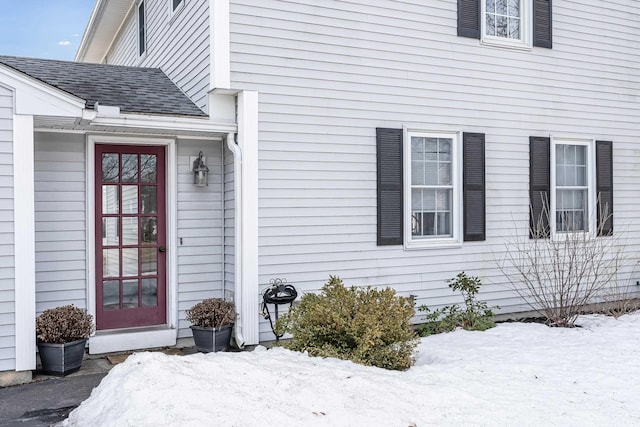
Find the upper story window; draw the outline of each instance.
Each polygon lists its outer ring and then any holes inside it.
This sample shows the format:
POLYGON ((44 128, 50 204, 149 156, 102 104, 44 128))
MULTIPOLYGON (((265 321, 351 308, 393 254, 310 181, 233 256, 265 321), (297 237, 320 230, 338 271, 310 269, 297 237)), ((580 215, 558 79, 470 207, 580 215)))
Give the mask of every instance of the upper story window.
POLYGON ((176 13, 184 6, 185 0, 169 0, 170 2, 170 9, 172 17, 175 13, 176 13))
POLYGON ((530 48, 534 46, 548 48, 552 48, 552 0, 458 0, 458 36, 480 39, 482 44, 516 48, 530 48))
POLYGON ((531 47, 531 32, 530 28, 531 16, 531 8, 529 0, 482 0, 482 35, 481 39, 484 44, 494 44, 503 46, 518 47, 531 47))
POLYGON ((143 56, 146 51, 146 25, 145 4, 142 0, 138 5, 137 9, 138 27, 138 52, 139 56, 143 56))

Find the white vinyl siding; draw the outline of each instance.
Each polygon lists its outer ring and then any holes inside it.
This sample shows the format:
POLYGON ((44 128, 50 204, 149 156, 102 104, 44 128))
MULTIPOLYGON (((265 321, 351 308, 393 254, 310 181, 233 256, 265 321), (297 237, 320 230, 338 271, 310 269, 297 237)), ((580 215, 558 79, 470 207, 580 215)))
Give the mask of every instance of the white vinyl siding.
POLYGON ((15 288, 14 255, 13 170, 13 94, 10 90, 0 86, 0 372, 15 369, 15 288))
POLYGON ((171 14, 171 8, 166 1, 145 1, 146 17, 146 53, 140 60, 138 53, 138 28, 136 8, 131 11, 106 57, 106 64, 149 67, 158 67, 201 108, 205 108, 209 86, 209 18, 208 1, 189 1, 180 6, 179 13, 171 14))
POLYGON ((35 230, 36 312, 62 305, 72 304, 86 309, 86 240, 85 151, 85 136, 78 134, 61 134, 44 132, 35 134, 35 230))
POLYGON ((178 241, 178 301, 179 337, 191 337, 190 325, 185 316, 185 311, 204 298, 224 296, 222 279, 223 245, 223 164, 222 143, 218 141, 200 141, 178 140, 178 153, 177 233, 178 241), (209 185, 205 187, 194 187, 191 169, 190 156, 197 156, 202 151, 209 169, 209 185))
POLYGON ((234 170, 234 159, 232 153, 225 144, 224 151, 224 250, 225 264, 224 277, 226 290, 235 292, 235 197, 234 170))
MULTIPOLYGON (((285 277, 302 292, 317 291, 332 273, 351 285, 392 285, 402 295, 417 294, 417 304, 440 305, 461 302, 444 282, 463 270, 484 280, 480 297, 508 312, 527 309, 507 288, 494 260, 504 252, 504 239, 529 227, 529 136, 556 134, 614 141, 613 166, 616 223, 628 224, 630 243, 640 238, 640 176, 638 147, 640 143, 639 71, 640 10, 626 0, 613 0, 604 7, 599 0, 554 2, 554 48, 527 51, 480 46, 477 40, 457 36, 457 2, 293 0, 288 2, 231 0, 231 87, 260 91, 259 283, 263 286, 273 277, 285 277), (487 241, 463 243, 461 248, 406 251, 400 246, 376 247, 376 127, 458 131, 486 133, 486 179, 487 241)), ((267 322, 261 322, 261 340, 274 339, 267 322)), ((638 245, 631 244, 630 251, 640 250, 638 245)))

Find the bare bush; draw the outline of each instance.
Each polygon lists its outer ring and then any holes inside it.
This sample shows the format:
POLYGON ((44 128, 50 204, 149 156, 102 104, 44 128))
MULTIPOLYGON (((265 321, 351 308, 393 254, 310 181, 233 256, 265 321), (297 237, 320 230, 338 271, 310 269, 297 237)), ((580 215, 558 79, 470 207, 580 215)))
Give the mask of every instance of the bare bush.
MULTIPOLYGON (((505 255, 498 263, 500 269, 507 279, 511 287, 531 308, 546 318, 549 325, 564 327, 572 327, 579 314, 585 310, 585 306, 602 300, 605 293, 613 285, 622 285, 620 274, 626 260, 623 241, 617 235, 600 236, 610 216, 603 212, 599 215, 596 230, 560 232, 552 235, 549 226, 549 205, 543 200, 542 214, 530 225, 529 234, 515 234, 507 239, 505 255)), ((566 227, 567 218, 561 218, 566 227)))

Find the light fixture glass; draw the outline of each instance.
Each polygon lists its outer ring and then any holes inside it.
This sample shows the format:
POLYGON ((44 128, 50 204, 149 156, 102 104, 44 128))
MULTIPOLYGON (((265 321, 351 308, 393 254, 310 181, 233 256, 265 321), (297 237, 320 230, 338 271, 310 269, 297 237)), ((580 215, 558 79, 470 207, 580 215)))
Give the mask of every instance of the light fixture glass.
POLYGON ((194 173, 194 185, 198 187, 203 187, 208 186, 208 178, 209 168, 206 166, 202 151, 200 151, 197 158, 193 162, 192 172, 194 173))

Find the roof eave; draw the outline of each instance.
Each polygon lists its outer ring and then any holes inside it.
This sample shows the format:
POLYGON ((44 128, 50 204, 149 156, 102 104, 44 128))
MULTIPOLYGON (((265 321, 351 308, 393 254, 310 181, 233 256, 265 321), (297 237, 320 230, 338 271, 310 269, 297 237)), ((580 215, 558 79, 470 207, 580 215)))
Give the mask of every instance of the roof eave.
POLYGON ((75 57, 75 62, 92 62, 97 63, 101 62, 119 31, 135 0, 96 0, 96 1, 85 30, 79 47, 75 57))

